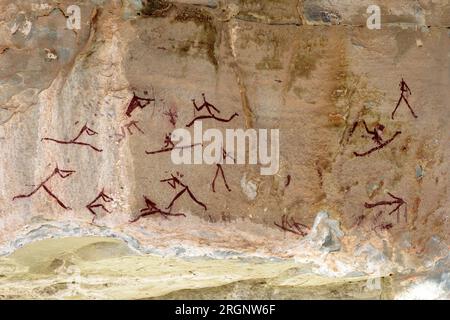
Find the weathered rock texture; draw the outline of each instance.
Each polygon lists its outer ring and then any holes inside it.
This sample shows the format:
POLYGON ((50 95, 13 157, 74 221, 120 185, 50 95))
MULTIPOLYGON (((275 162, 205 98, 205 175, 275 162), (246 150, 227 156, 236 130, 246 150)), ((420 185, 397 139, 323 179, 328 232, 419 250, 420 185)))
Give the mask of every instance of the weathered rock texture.
POLYGON ((202 0, 24 1, 0 0, 0 254, 0 296, 7 298, 406 298, 448 298, 450 168, 450 2, 445 0, 401 1, 378 1, 382 13, 381 30, 368 30, 366 9, 373 1, 271 0, 202 0), (236 112, 240 115, 227 123, 203 121, 205 128, 280 128, 280 171, 274 176, 261 176, 257 165, 224 165, 224 172, 231 191, 227 191, 219 176, 215 193, 211 187, 216 165, 173 165, 169 153, 145 154, 163 147, 165 135, 193 120, 192 98, 201 103, 203 94, 227 118, 236 112), (163 209, 179 191, 160 181, 178 173, 207 210, 191 200, 187 193, 176 202, 173 210, 187 215, 168 218, 155 214, 130 223, 145 206, 144 195, 163 209), (376 146, 364 129, 361 120, 371 129, 380 122, 385 126, 384 140, 402 131, 389 145, 363 158, 353 155, 376 146), (408 99, 418 118, 414 118, 403 100, 393 120, 390 116, 401 94, 398 85, 403 77, 413 92, 408 99), (310 227, 305 237, 279 229, 284 216, 310 227), (81 30, 67 29, 68 6, 77 4, 81 9, 81 30), (407 201, 397 217, 394 205, 369 208, 363 204, 393 199, 388 192, 407 201), (125 115, 133 94, 153 100, 149 105, 125 115), (96 219, 86 207, 103 189, 106 210, 95 206, 96 219), (92 145, 60 144, 45 138, 71 141, 86 124, 90 129, 78 141, 92 145), (30 197, 25 197, 53 173, 56 166, 63 171, 44 184, 56 199, 42 188, 30 197), (169 121, 176 112, 176 123, 169 121), (126 126, 136 120, 137 127, 126 126))

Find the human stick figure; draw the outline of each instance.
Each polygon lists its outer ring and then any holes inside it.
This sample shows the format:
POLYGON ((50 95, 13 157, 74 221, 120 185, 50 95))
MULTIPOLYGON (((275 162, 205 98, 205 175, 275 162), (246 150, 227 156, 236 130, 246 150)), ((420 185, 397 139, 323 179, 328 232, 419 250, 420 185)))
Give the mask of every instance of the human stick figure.
POLYGON ((195 99, 192 99, 193 104, 194 108, 194 117, 195 115, 195 111, 201 111, 205 109, 207 111, 208 115, 204 115, 196 117, 189 123, 185 126, 187 127, 191 127, 194 123, 195 121, 200 120, 209 119, 213 119, 220 122, 230 122, 235 117, 239 116, 239 114, 235 113, 229 118, 228 119, 222 118, 217 117, 214 113, 215 112, 219 114, 220 114, 220 110, 219 110, 213 105, 206 101, 206 98, 204 93, 202 93, 203 100, 203 104, 201 106, 197 106, 196 101, 195 99))
POLYGON ((418 118, 414 111, 410 105, 406 96, 404 95, 412 95, 412 93, 409 87, 403 78, 402 79, 399 85, 401 93, 401 95, 396 106, 391 115, 392 120, 394 120, 394 116, 402 100, 404 100, 413 116, 415 117, 413 118, 418 118))
POLYGON ((27 194, 23 194, 15 196, 12 200, 31 197, 33 195, 42 188, 48 195, 57 201, 58 204, 63 208, 67 210, 70 210, 71 208, 65 205, 49 188, 46 184, 50 181, 53 177, 58 176, 63 179, 65 179, 72 175, 72 174, 76 172, 77 171, 69 170, 62 170, 57 167, 59 166, 56 166, 52 174, 49 176, 42 182, 34 190, 27 194))
POLYGON ((160 180, 160 182, 165 182, 169 184, 172 188, 176 190, 179 185, 182 189, 181 191, 177 193, 170 203, 166 208, 167 209, 171 209, 178 198, 180 198, 186 191, 190 197, 195 203, 204 208, 205 212, 207 210, 207 206, 203 203, 197 199, 188 186, 185 184, 180 180, 183 176, 183 175, 177 172, 177 176, 172 175, 171 173, 171 178, 160 180))
POLYGON ((169 152, 173 150, 179 149, 183 149, 192 148, 199 145, 202 145, 202 143, 197 143, 189 145, 183 146, 175 146, 175 144, 173 141, 170 133, 169 133, 165 135, 165 138, 163 144, 164 144, 162 148, 158 150, 154 151, 145 151, 146 155, 151 155, 160 153, 169 152))
MULTIPOLYGON (((373 130, 370 130, 367 125, 365 121, 363 120, 362 122, 365 128, 366 132, 372 136, 372 140, 375 142, 376 146, 363 153, 355 152, 354 151, 354 155, 359 157, 366 156, 374 152, 383 148, 392 142, 397 136, 401 134, 401 131, 397 131, 391 138, 385 141, 383 140, 382 135, 383 132, 385 128, 385 126, 381 124, 377 124, 374 128, 373 130)), ((358 123, 357 121, 354 126, 355 130, 358 123)))
POLYGON ((59 140, 51 138, 42 138, 41 141, 51 141, 60 144, 71 144, 84 146, 88 146, 94 150, 98 152, 102 152, 103 150, 96 147, 88 143, 80 142, 78 140, 82 135, 86 134, 89 136, 93 136, 98 134, 98 133, 90 128, 89 128, 86 123, 81 129, 76 137, 68 141, 59 140))
MULTIPOLYGON (((215 183, 217 178, 220 172, 221 175, 225 186, 229 193, 231 190, 227 182, 222 165, 219 163, 216 164, 217 169, 216 170, 215 175, 211 184, 213 192, 217 192, 215 190, 215 183)), ((225 160, 227 157, 235 161, 235 159, 227 153, 225 149, 222 146, 222 160, 225 160)))
POLYGON ((111 213, 111 211, 107 209, 103 203, 97 203, 97 201, 101 200, 107 203, 109 203, 115 200, 106 194, 105 195, 104 189, 102 189, 95 199, 88 204, 87 203, 86 207, 92 214, 93 215, 92 222, 92 224, 97 216, 97 212, 93 209, 98 208, 108 213, 111 213))
MULTIPOLYGON (((125 112, 126 116, 131 117, 131 116, 134 111, 134 110, 138 108, 143 109, 147 106, 152 102, 154 102, 157 100, 154 98, 146 98, 137 96, 133 91, 133 96, 125 112)), ((148 93, 145 90, 144 94, 148 93)))
POLYGON ((144 217, 148 216, 153 215, 159 214, 166 219, 170 216, 181 216, 186 217, 186 215, 182 213, 172 213, 171 210, 167 211, 161 210, 157 205, 157 204, 144 195, 144 202, 145 200, 146 207, 140 210, 140 214, 129 222, 133 223, 144 217))
POLYGON ((163 114, 169 118, 169 122, 175 127, 175 126, 177 122, 178 116, 177 109, 176 111, 175 107, 171 107, 169 110, 164 112, 163 114))

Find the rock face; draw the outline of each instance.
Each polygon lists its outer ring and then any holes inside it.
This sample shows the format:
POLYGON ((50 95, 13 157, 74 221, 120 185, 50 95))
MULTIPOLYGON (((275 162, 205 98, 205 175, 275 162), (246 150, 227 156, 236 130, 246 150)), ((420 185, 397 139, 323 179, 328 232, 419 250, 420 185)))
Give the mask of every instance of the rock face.
POLYGON ((372 1, 273 0, 148 0, 24 1, 0 0, 0 255, 0 296, 6 298, 333 298, 448 298, 450 180, 450 124, 450 2, 446 0, 422 1, 377 1, 381 14, 380 30, 366 26, 372 1), (261 165, 174 164, 171 158, 170 134, 181 127, 193 132, 192 120, 210 113, 195 110, 193 99, 199 108, 206 101, 216 109, 214 118, 202 118, 202 129, 262 129, 279 129, 279 169, 274 175, 261 175, 261 165))

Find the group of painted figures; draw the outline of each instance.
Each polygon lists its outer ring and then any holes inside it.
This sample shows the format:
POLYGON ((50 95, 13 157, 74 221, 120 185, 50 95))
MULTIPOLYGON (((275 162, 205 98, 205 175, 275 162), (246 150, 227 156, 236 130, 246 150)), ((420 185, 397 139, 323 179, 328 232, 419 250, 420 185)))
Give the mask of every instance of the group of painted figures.
MULTIPOLYGON (((177 212, 172 212, 175 202, 186 193, 194 203, 207 211, 207 206, 196 197, 188 185, 182 181, 183 174, 177 172, 168 178, 159 180, 162 183, 166 183, 177 192, 169 204, 163 208, 143 194, 145 206, 130 222, 135 222, 144 217, 155 215, 159 215, 165 218, 170 216, 185 217, 185 213, 177 212)), ((402 132, 397 130, 390 139, 384 140, 382 136, 385 126, 378 123, 371 131, 364 120, 354 123, 349 133, 350 138, 360 123, 362 123, 366 132, 371 136, 375 146, 365 152, 354 152, 354 156, 361 157, 367 156, 385 147, 394 141, 402 132)), ((198 106, 194 98, 192 102, 194 107, 194 118, 185 127, 191 127, 195 121, 210 119, 221 122, 229 122, 239 115, 235 113, 228 118, 219 118, 220 110, 206 100, 205 94, 202 94, 203 104, 198 106), (196 116, 196 112, 200 112, 204 110, 205 114, 196 116)), ((62 170, 56 166, 52 173, 35 188, 31 192, 15 196, 13 200, 21 199, 30 197, 40 190, 44 191, 64 209, 69 210, 71 209, 53 193, 47 183, 55 177, 66 179, 77 171, 71 170, 62 170)), ((45 138, 41 140, 62 144, 70 144, 87 147, 96 152, 102 152, 103 150, 88 143, 80 141, 83 135, 93 136, 99 134, 85 124, 74 138, 68 141, 51 138, 45 138)), ((391 199, 372 203, 364 203, 365 208, 371 209, 381 206, 394 206, 388 214, 396 213, 398 223, 400 219, 400 207, 405 206, 404 216, 407 220, 407 204, 403 199, 388 192, 391 199)), ((113 198, 105 193, 103 188, 96 197, 86 205, 87 210, 93 215, 92 223, 97 216, 97 210, 102 210, 107 213, 112 213, 104 204, 114 202, 113 198)), ((281 223, 273 222, 276 226, 285 231, 304 236, 309 233, 309 227, 283 214, 281 223)), ((135 92, 124 114, 131 119, 134 111, 138 108, 142 109, 155 102, 155 98, 138 97, 135 92)), ((165 135, 162 148, 154 151, 144 151, 148 155, 155 155, 171 151, 177 148, 194 148, 196 144, 186 146, 176 147, 171 138, 171 133, 165 135)), ((406 98, 411 94, 411 90, 402 77, 400 84, 401 97, 391 115, 392 120, 403 99, 415 119, 417 116, 406 98)), ((133 135, 133 128, 141 133, 145 133, 138 125, 138 121, 133 120, 121 127, 121 133, 117 134, 119 143, 125 138, 127 133, 133 135)), ((224 170, 221 164, 216 164, 216 172, 211 183, 212 191, 216 192, 216 181, 220 174, 227 192, 231 192, 225 176, 224 170)), ((163 114, 169 118, 169 122, 175 127, 178 115, 175 109, 171 108, 163 114)), ((392 223, 377 224, 373 229, 387 230, 393 227, 392 223)), ((364 214, 357 218, 356 225, 358 226, 366 219, 364 214)), ((222 148, 222 156, 224 160, 228 157, 233 158, 222 148)), ((375 216, 376 222, 383 212, 381 211, 375 216)), ((286 186, 290 183, 291 178, 289 174, 286 186)), ((144 95, 148 95, 148 91, 144 91, 144 95)))
MULTIPOLYGON (((375 146, 364 152, 352 152, 357 157, 361 157, 368 156, 373 153, 382 149, 394 141, 396 137, 400 135, 402 131, 396 131, 391 138, 384 140, 382 136, 385 126, 379 122, 371 131, 364 120, 354 122, 348 136, 351 137, 358 126, 362 123, 366 132, 370 135, 375 145, 375 146)), ((381 206, 388 206, 394 208, 387 214, 390 215, 396 213, 398 223, 400 220, 400 208, 404 205, 404 218, 407 222, 407 203, 401 198, 396 196, 391 193, 388 193, 390 199, 381 201, 374 203, 364 203, 364 208, 371 209, 381 206)), ((281 217, 281 223, 274 222, 275 226, 285 231, 293 233, 302 236, 306 236, 310 231, 309 227, 304 224, 297 221, 292 217, 289 218, 286 214, 281 217)), ((407 97, 412 94, 411 90, 402 77, 402 79, 399 85, 401 93, 400 97, 391 115, 391 119, 394 120, 395 114, 402 101, 405 102, 411 113, 414 118, 418 117, 410 105, 407 97)), ((384 212, 380 211, 375 215, 373 231, 377 232, 377 230, 388 230, 393 227, 393 223, 382 223, 378 224, 378 220, 384 212)), ((364 215, 359 215, 354 226, 360 226, 367 217, 364 215)), ((287 178, 286 186, 290 185, 291 177, 289 174, 287 178)))
MULTIPOLYGON (((381 124, 377 124, 372 130, 369 129, 364 119, 362 122, 367 133, 372 136, 372 140, 375 142, 375 146, 367 151, 362 153, 354 152, 354 156, 361 157, 366 156, 385 147, 395 140, 394 139, 402 133, 401 131, 396 131, 392 137, 387 140, 383 140, 382 136, 385 126, 381 124)), ((389 206, 394 208, 387 214, 390 215, 396 212, 397 219, 397 223, 400 222, 400 208, 404 205, 404 218, 407 222, 407 204, 405 200, 390 193, 388 193, 390 199, 381 201, 374 203, 364 203, 364 208, 371 209, 381 206, 389 206)), ((411 90, 402 77, 402 79, 399 86, 401 93, 400 97, 391 115, 391 119, 394 120, 395 114, 402 101, 404 101, 414 118, 418 118, 408 101, 408 96, 412 94, 411 90)), ((393 223, 383 223, 377 224, 379 219, 383 213, 383 211, 379 211, 374 218, 374 222, 375 226, 373 227, 374 231, 381 230, 387 230, 393 227, 393 223)), ((355 225, 358 226, 365 220, 366 216, 361 214, 357 219, 355 225)), ((355 122, 350 132, 350 136, 352 135, 359 123, 360 122, 355 122)))
MULTIPOLYGON (((171 174, 170 178, 160 180, 161 183, 166 183, 177 192, 168 206, 162 208, 145 195, 143 195, 145 206, 130 222, 135 222, 144 217, 158 214, 165 218, 172 216, 186 216, 184 213, 172 212, 173 206, 178 199, 186 193, 194 203, 201 207, 206 211, 208 207, 197 198, 191 190, 189 186, 182 181, 183 174, 176 172, 176 174, 171 174)), ((71 209, 51 191, 48 185, 49 181, 55 177, 66 179, 77 171, 71 170, 65 170, 59 169, 57 165, 52 173, 30 192, 13 197, 13 201, 19 199, 28 198, 32 196, 40 190, 44 191, 64 209, 69 210, 71 209)), ((186 127, 191 127, 195 121, 210 119, 221 122, 229 122, 239 115, 235 113, 227 119, 218 117, 216 114, 221 112, 215 106, 206 101, 206 97, 203 93, 203 104, 199 107, 194 99, 192 100, 194 108, 194 119, 187 124, 186 127), (205 109, 208 114, 196 116, 195 111, 200 112, 205 109)), ((79 140, 85 135, 92 136, 99 134, 85 124, 74 138, 69 140, 63 140, 45 137, 40 141, 46 141, 67 145, 75 145, 87 147, 96 152, 103 152, 103 150, 91 144, 79 140)), ((85 206, 93 216, 92 223, 97 216, 97 210, 102 210, 107 213, 111 213, 104 204, 114 202, 113 198, 105 193, 103 188, 95 198, 85 206)), ((151 103, 155 101, 155 98, 138 97, 134 92, 132 98, 124 114, 131 119, 133 111, 139 108, 143 109, 151 103)), ((186 146, 176 147, 171 138, 171 134, 169 132, 165 137, 162 148, 155 151, 144 151, 148 155, 154 155, 171 151, 178 148, 194 148, 197 144, 186 146)), ((115 135, 119 137, 118 142, 122 141, 126 136, 127 133, 133 135, 133 128, 141 133, 145 133, 138 125, 138 121, 133 120, 121 127, 121 133, 115 135)), ((216 182, 219 175, 222 177, 224 185, 228 192, 231 192, 225 176, 224 170, 221 164, 216 164, 216 169, 214 177, 211 183, 212 191, 216 193, 216 182)), ((176 111, 172 108, 163 114, 168 117, 171 125, 175 126, 177 121, 178 116, 176 111)), ((224 160, 228 157, 234 160, 222 147, 222 156, 224 160)), ((148 95, 147 90, 143 94, 148 95)))

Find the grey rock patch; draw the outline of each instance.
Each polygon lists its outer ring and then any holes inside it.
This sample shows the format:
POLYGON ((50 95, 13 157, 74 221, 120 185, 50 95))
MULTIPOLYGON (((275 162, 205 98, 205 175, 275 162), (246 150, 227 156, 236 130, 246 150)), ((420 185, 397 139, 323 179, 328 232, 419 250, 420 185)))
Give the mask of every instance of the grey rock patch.
POLYGON ((340 225, 339 221, 329 218, 329 213, 322 211, 317 214, 310 234, 304 239, 313 244, 313 246, 322 251, 326 252, 330 252, 339 251, 341 247, 340 239, 345 235, 340 229, 340 225))

